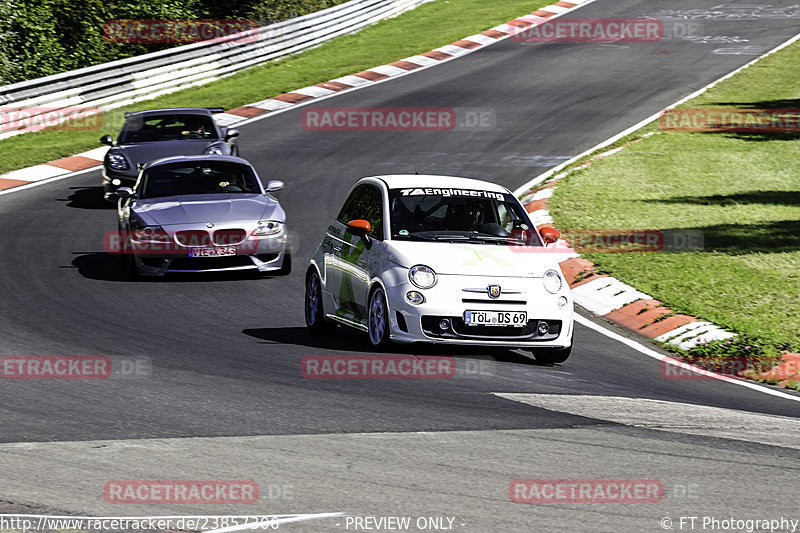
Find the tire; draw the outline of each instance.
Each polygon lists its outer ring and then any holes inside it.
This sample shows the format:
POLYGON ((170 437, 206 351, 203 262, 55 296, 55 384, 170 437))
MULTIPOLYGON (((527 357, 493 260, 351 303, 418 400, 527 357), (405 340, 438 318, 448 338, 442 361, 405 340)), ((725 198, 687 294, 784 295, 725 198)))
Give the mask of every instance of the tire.
POLYGON ((140 275, 137 267, 135 261, 134 255, 131 253, 127 253, 122 255, 123 265, 123 269, 124 279, 130 281, 136 281, 140 279, 140 275))
POLYGON ((390 343, 389 324, 389 314, 383 289, 379 287, 371 292, 368 305, 368 333, 370 342, 373 347, 380 348, 386 347, 390 343))
POLYGON ((287 275, 291 273, 292 265, 292 260, 291 255, 288 250, 285 251, 283 260, 281 268, 274 273, 279 276, 283 276, 287 275))
POLYGON ((321 287, 321 282, 317 273, 313 271, 307 276, 304 303, 306 325, 311 332, 318 334, 323 334, 332 332, 335 328, 335 324, 326 321, 323 305, 321 287))
POLYGON ((550 365, 564 363, 568 358, 571 352, 571 347, 567 348, 550 350, 535 351, 534 356, 537 363, 550 365))
POLYGON ((564 363, 569 358, 574 342, 574 334, 572 335, 570 346, 565 348, 550 350, 532 350, 532 351, 537 363, 551 365, 564 363))

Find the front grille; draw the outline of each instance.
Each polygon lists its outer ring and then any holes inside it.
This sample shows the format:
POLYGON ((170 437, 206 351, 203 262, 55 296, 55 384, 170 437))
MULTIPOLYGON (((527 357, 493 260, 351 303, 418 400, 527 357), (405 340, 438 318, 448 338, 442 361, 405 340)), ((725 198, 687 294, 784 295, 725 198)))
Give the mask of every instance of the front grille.
POLYGON ((245 229, 221 229, 214 232, 213 237, 214 244, 226 246, 235 245, 241 243, 247 235, 245 229))
POLYGON ((183 246, 192 247, 203 247, 211 245, 211 240, 207 231, 203 230, 185 230, 177 232, 175 237, 177 242, 183 246))
POLYGON ((421 318, 421 325, 424 332, 427 336, 435 338, 453 338, 499 340, 515 340, 546 341, 556 339, 561 331, 561 320, 548 320, 530 319, 523 327, 505 326, 485 326, 479 325, 469 326, 464 323, 463 316, 438 316, 426 315, 421 318), (439 323, 445 317, 451 322, 450 330, 442 331, 439 327, 439 323), (543 335, 539 334, 538 327, 541 322, 547 323, 547 332, 543 335))

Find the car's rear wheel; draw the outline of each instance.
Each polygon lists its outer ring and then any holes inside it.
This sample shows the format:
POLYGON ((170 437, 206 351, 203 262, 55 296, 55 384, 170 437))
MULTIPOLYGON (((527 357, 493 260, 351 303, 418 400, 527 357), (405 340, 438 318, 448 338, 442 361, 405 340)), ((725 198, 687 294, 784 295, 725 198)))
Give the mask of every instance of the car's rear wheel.
POLYGON ((325 320, 325 316, 322 299, 321 282, 317 273, 313 270, 307 277, 306 283, 305 300, 305 318, 307 327, 314 333, 329 333, 335 328, 335 324, 325 320))
POLYGON ((368 307, 368 331, 371 344, 375 347, 383 347, 389 344, 390 337, 389 333, 388 312, 385 296, 383 289, 379 287, 373 290, 370 296, 368 307))

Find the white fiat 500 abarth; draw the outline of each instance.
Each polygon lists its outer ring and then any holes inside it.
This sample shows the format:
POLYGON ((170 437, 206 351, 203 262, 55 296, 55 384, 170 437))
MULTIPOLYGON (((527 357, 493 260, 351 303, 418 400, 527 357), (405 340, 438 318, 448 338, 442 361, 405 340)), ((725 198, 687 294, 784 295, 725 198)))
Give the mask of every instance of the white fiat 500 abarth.
POLYGON ((330 331, 337 323, 368 332, 370 342, 377 347, 393 342, 423 342, 494 346, 530 350, 539 362, 561 363, 570 355, 573 337, 573 299, 558 263, 559 253, 553 246, 560 234, 551 227, 537 232, 520 203, 508 189, 493 183, 465 178, 428 175, 393 175, 362 178, 353 186, 336 219, 331 223, 307 270, 305 284, 305 314, 307 326, 316 333, 330 331))

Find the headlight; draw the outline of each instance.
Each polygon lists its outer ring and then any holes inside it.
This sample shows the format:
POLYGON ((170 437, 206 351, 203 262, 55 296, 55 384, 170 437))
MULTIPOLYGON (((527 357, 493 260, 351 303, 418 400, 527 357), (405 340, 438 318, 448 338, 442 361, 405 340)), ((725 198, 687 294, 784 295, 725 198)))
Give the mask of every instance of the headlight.
POLYGON ((554 270, 549 270, 544 273, 543 279, 543 284, 546 290, 551 293, 555 294, 561 289, 562 285, 562 279, 560 275, 554 270))
POLYGON ((428 289, 435 285, 436 281, 436 275, 433 269, 424 265, 416 265, 411 268, 408 275, 410 282, 421 289, 428 289))
POLYGON ((252 234, 261 236, 268 235, 272 235, 280 233, 283 229, 284 223, 279 221, 273 220, 260 220, 257 227, 252 234))
POLYGON ((406 295, 406 300, 410 303, 414 305, 419 305, 425 302, 424 296, 420 293, 416 291, 409 291, 406 295))
POLYGON ((126 159, 122 154, 118 153, 109 153, 107 157, 108 163, 111 168, 117 170, 125 170, 129 168, 129 165, 126 159))
POLYGON ((212 155, 223 155, 223 153, 222 149, 218 146, 212 146, 205 151, 205 154, 212 155))
POLYGON ((162 227, 157 225, 147 226, 139 228, 133 229, 132 234, 132 239, 138 242, 159 243, 167 243, 171 240, 168 234, 164 231, 162 227))

